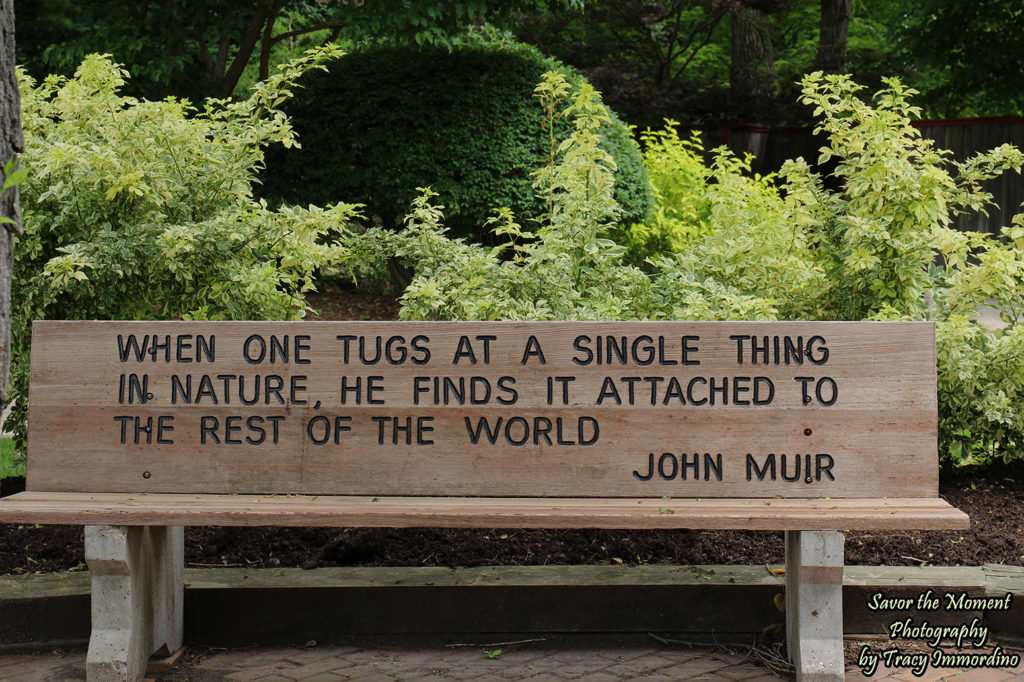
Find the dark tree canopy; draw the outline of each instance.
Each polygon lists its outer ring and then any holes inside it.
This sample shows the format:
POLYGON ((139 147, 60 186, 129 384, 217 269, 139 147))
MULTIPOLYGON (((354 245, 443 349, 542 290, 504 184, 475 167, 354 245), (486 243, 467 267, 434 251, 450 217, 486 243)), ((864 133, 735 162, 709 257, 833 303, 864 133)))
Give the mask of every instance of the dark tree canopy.
POLYGON ((53 72, 69 75, 89 52, 110 53, 134 74, 128 93, 156 99, 170 94, 190 97, 225 96, 266 75, 272 64, 306 46, 338 38, 354 50, 375 43, 452 46, 469 25, 511 28, 519 38, 582 70, 624 116, 641 125, 658 125, 664 116, 695 122, 798 122, 794 82, 807 71, 848 72, 869 87, 878 86, 882 77, 897 75, 923 93, 918 100, 932 117, 1024 113, 1024 73, 1017 62, 1024 51, 1024 4, 1017 0, 750 0, 393 0, 83 0, 14 0, 18 12, 19 61, 36 79, 53 72))
MULTIPOLYGON (((88 53, 109 53, 131 70, 135 93, 151 98, 175 95, 194 98, 231 95, 249 61, 258 60, 261 77, 268 72, 270 51, 278 42, 316 31, 328 30, 327 40, 343 36, 362 43, 369 37, 409 44, 444 44, 468 23, 499 22, 513 12, 528 9, 543 0, 435 0, 431 2, 409 2, 405 0, 376 0, 367 3, 344 0, 184 0, 157 2, 149 0, 18 0, 19 30, 25 33, 19 60, 36 78, 52 72, 69 74, 88 53), (301 25, 282 28, 277 21, 285 16, 299 18, 301 25)), ((571 4, 574 0, 546 4, 571 4)))
POLYGON ((969 115, 1024 114, 1024 69, 1020 66, 1024 52, 1024 4, 1018 0, 922 0, 908 5, 900 36, 900 50, 909 67, 921 71, 923 94, 939 113, 950 116, 969 115))

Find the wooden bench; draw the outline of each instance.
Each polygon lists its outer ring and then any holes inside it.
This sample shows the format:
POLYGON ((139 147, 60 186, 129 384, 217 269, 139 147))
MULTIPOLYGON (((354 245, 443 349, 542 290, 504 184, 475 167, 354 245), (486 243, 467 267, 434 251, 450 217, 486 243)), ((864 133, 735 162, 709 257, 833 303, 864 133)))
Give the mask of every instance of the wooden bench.
POLYGON ((926 323, 581 322, 487 323, 39 322, 34 326, 27 491, 0 501, 0 523, 86 524, 86 557, 92 577, 92 631, 87 664, 89 680, 139 680, 151 654, 175 651, 182 643, 183 525, 274 526, 785 530, 788 647, 800 679, 843 679, 842 618, 843 530, 967 529, 968 517, 938 498, 934 326, 926 323))

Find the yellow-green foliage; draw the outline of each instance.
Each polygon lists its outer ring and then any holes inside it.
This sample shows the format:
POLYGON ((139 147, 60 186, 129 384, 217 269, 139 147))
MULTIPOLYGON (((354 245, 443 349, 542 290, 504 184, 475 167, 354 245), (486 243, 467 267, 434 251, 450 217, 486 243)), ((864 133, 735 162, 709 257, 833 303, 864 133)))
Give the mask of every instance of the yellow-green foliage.
POLYGON ((678 122, 667 119, 665 129, 657 131, 648 130, 641 134, 644 158, 655 199, 655 208, 643 223, 631 225, 616 236, 627 248, 631 260, 637 264, 656 254, 682 251, 688 244, 710 232, 711 202, 708 197, 711 172, 703 162, 703 147, 699 133, 694 132, 688 140, 680 138, 677 130, 678 122))
POLYGON ((867 104, 848 77, 813 75, 803 81, 803 102, 813 106, 829 141, 821 156, 836 159, 843 189, 831 192, 802 158, 787 162, 776 177, 752 177, 747 163, 720 149, 704 168, 696 141, 681 141, 672 130, 649 134, 648 157, 659 202, 656 218, 644 225, 657 239, 633 239, 651 252, 644 271, 628 262, 624 248, 607 238, 616 229, 609 160, 596 145, 592 132, 602 113, 592 92, 577 92, 565 114, 576 118, 576 133, 561 145, 554 163, 534 175, 537 190, 550 198, 551 208, 534 240, 524 237, 509 210, 500 210, 491 224, 513 239, 509 254, 448 238, 440 207, 430 205, 429 190, 416 201, 405 234, 361 234, 352 243, 364 256, 380 259, 396 255, 416 267, 416 277, 403 297, 403 317, 417 319, 931 319, 937 320, 940 447, 946 462, 959 464, 1024 457, 1024 220, 1018 216, 1005 245, 987 236, 959 234, 949 226, 957 212, 981 208, 992 198, 981 190, 981 181, 1024 166, 1022 152, 1006 145, 958 165, 922 138, 909 122, 918 112, 907 101, 912 92, 893 79, 867 104), (973 320, 974 310, 986 300, 1001 309, 1006 329, 988 330, 973 320))
POLYGON ((705 237, 692 241, 677 253, 654 257, 660 270, 679 269, 704 280, 709 279, 757 296, 772 303, 784 318, 814 317, 816 306, 829 287, 824 269, 812 256, 811 243, 813 239, 807 228, 816 221, 813 199, 814 193, 806 166, 788 165, 782 171, 781 186, 787 188, 784 192, 768 177, 750 176, 748 160, 741 161, 723 149, 718 149, 711 165, 706 200, 710 204, 705 237))
POLYGON ((1020 214, 1004 232, 1005 241, 1001 243, 986 236, 948 233, 941 247, 948 266, 941 281, 944 286, 935 290, 937 337, 940 435, 944 446, 953 461, 964 464, 982 463, 994 458, 1008 460, 1024 457, 1024 214, 1020 214), (980 306, 996 305, 1003 328, 991 331, 974 319, 980 306), (966 261, 969 248, 974 258, 971 262, 966 261))
POLYGON ((708 279, 754 293, 779 307, 783 317, 812 315, 807 302, 818 299, 828 286, 823 268, 808 259, 808 227, 817 220, 815 189, 806 166, 788 164, 781 178, 751 174, 749 155, 741 160, 724 147, 713 150, 710 164, 705 164, 703 147, 697 132, 688 139, 680 138, 674 121, 668 121, 665 130, 644 132, 645 154, 656 199, 655 209, 648 221, 631 226, 617 235, 628 248, 627 259, 634 263, 646 263, 658 270, 682 270, 702 280, 708 279))
POLYGON ((71 79, 52 77, 39 84, 22 75, 22 119, 27 150, 21 159, 31 173, 21 188, 24 234, 16 240, 12 303, 13 366, 12 381, 13 418, 4 427, 13 430, 20 450, 24 443, 31 322, 36 319, 283 319, 300 317, 305 309, 303 293, 311 288, 317 267, 339 261, 344 253, 339 245, 327 243, 324 236, 338 231, 354 212, 353 206, 293 208, 271 211, 252 198, 252 185, 267 143, 295 144, 287 119, 278 110, 298 76, 335 52, 326 48, 287 65, 243 101, 209 101, 198 111, 181 100, 139 101, 118 94, 128 74, 104 56, 89 56, 71 79))

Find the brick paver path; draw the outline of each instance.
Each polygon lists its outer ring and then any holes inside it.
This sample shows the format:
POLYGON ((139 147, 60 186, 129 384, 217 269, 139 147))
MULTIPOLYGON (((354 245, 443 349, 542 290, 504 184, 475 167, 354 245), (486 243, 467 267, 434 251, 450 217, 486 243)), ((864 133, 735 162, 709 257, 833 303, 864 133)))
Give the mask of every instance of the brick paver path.
MULTIPOLYGON (((278 647, 193 652, 173 671, 151 678, 163 682, 259 681, 264 682, 335 682, 341 680, 379 681, 383 682, 449 680, 579 680, 587 682, 611 682, 636 679, 651 682, 687 680, 730 682, 762 682, 789 679, 738 656, 716 650, 663 646, 601 646, 552 648, 541 643, 507 647, 499 654, 476 647, 357 647, 321 646, 304 649, 278 647)), ((84 651, 31 655, 0 656, 0 679, 9 682, 84 680, 84 651)), ((880 670, 871 678, 864 677, 855 667, 848 667, 847 680, 923 681, 990 682, 1024 679, 1024 670, 929 670, 924 677, 916 677, 908 670, 880 670)))

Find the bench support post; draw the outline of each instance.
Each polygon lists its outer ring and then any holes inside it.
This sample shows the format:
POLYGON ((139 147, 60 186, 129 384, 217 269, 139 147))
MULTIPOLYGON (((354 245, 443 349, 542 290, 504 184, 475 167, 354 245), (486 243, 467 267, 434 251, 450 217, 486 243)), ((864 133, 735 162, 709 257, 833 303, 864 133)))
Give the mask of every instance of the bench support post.
POLYGON ((85 526, 85 556, 91 575, 91 599, 92 629, 87 658, 87 678, 89 682, 134 681, 143 679, 149 657, 155 653, 168 655, 181 647, 183 636, 183 528, 151 526, 85 526))
POLYGON ((838 531, 786 531, 786 609, 787 643, 789 656, 796 669, 797 680, 840 682, 845 679, 844 668, 842 590, 844 559, 844 534, 838 531))

